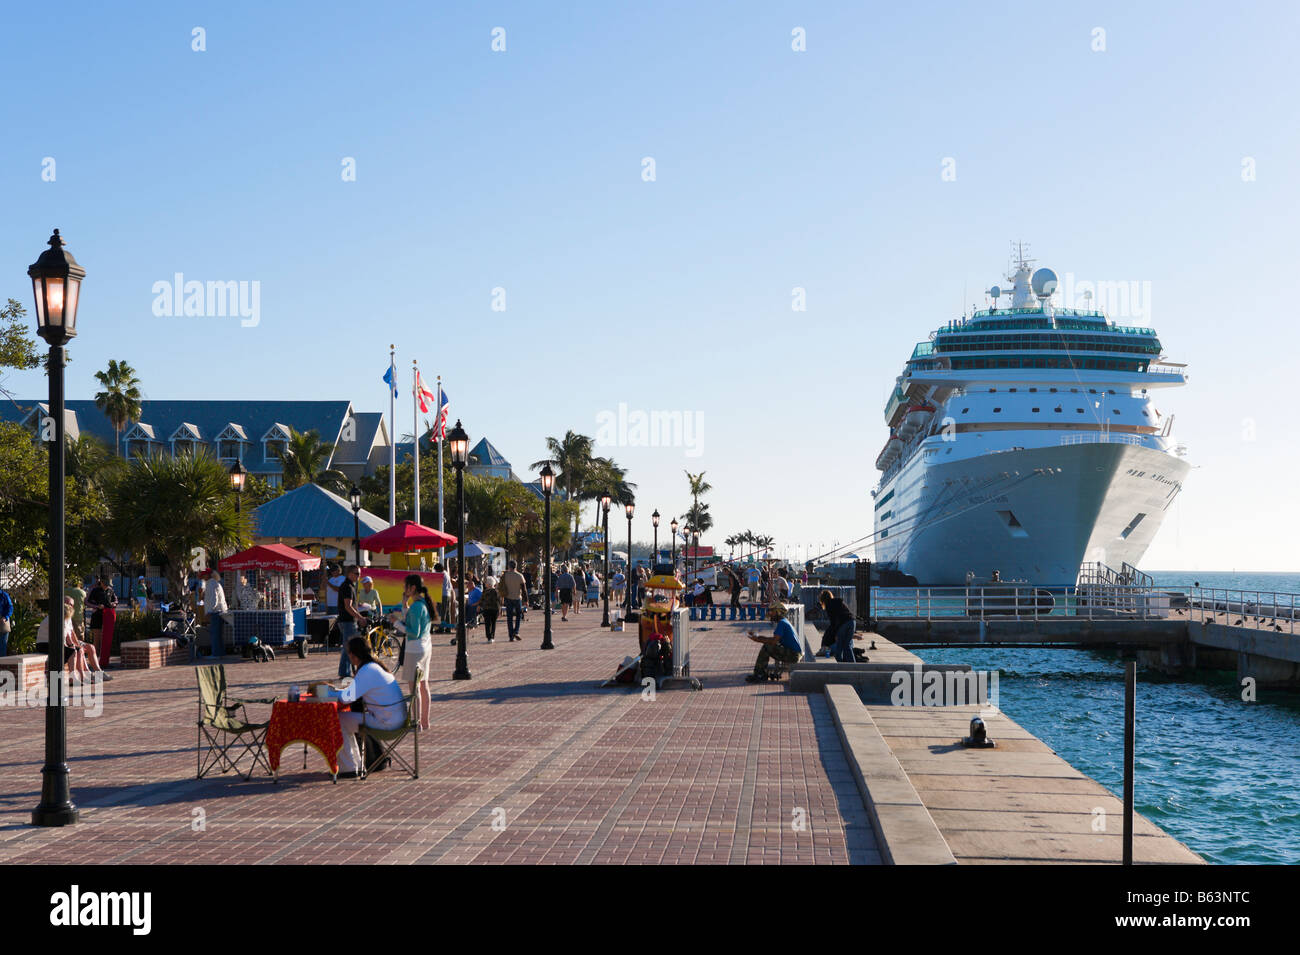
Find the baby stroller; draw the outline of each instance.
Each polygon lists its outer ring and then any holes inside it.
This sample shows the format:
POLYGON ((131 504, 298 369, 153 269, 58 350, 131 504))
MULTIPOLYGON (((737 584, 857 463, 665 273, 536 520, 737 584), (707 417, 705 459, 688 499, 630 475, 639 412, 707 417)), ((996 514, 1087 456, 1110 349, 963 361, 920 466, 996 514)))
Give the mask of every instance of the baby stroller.
POLYGON ((178 647, 185 648, 190 646, 197 640, 196 616, 193 612, 180 608, 173 610, 176 604, 161 603, 160 608, 164 616, 172 616, 165 623, 160 636, 176 640, 178 647))

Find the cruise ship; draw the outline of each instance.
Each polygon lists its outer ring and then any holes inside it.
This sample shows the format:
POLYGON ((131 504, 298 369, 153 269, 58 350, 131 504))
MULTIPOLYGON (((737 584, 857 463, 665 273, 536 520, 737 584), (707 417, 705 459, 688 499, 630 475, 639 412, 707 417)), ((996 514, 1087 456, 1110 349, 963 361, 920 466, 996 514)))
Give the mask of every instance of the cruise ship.
POLYGON ((959 585, 996 579, 1050 586, 1076 584, 1082 564, 1138 565, 1181 488, 1190 467, 1173 433, 1174 417, 1158 408, 1163 390, 1186 383, 1186 365, 1165 360, 1155 329, 1113 324, 1102 311, 1053 306, 1058 277, 1048 268, 1033 270, 1022 245, 1013 255, 1009 289, 989 288, 990 306, 939 328, 913 350, 884 410, 890 434, 875 463, 882 474, 874 495, 874 554, 883 567, 913 577, 922 585, 959 585))

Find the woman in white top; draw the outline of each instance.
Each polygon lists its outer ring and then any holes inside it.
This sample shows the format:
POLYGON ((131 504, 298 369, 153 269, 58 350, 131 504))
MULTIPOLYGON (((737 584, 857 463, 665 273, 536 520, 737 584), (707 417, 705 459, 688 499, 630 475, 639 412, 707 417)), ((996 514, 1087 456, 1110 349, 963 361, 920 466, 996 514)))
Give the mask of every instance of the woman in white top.
POLYGON ((348 654, 355 672, 354 681, 339 693, 338 700, 348 703, 364 700, 365 713, 347 711, 339 713, 339 720, 345 743, 339 754, 340 778, 356 778, 362 762, 358 734, 363 725, 385 730, 398 729, 406 721, 406 706, 402 703, 403 693, 397 680, 374 659, 367 641, 364 637, 357 636, 350 639, 347 645, 348 654))
POLYGON ((396 609, 388 616, 406 636, 403 675, 404 682, 409 685, 419 677, 415 692, 419 700, 419 725, 422 730, 429 729, 429 714, 430 698, 428 678, 431 667, 432 645, 431 632, 434 606, 419 574, 408 574, 404 580, 403 602, 406 608, 405 612, 396 609))
POLYGON ((68 596, 65 600, 63 630, 65 644, 69 651, 65 656, 65 669, 81 677, 90 675, 97 679, 108 680, 112 678, 102 670, 95 646, 78 639, 73 625, 74 601, 68 596))

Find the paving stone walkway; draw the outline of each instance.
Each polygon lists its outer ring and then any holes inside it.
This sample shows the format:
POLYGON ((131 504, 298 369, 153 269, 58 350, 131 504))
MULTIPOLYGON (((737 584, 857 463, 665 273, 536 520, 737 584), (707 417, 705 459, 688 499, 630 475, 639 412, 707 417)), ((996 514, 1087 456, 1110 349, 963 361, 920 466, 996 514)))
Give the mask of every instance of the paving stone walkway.
MULTIPOLYGON (((451 681, 456 650, 443 639, 434 649, 432 729, 420 735, 420 779, 389 770, 362 781, 331 782, 320 755, 310 752, 305 772, 299 745, 284 749, 280 782, 229 775, 194 779, 197 697, 194 674, 188 665, 149 671, 115 671, 98 718, 69 712, 69 761, 81 824, 62 830, 38 830, 27 825, 39 795, 44 729, 41 709, 0 708, 0 863, 798 863, 877 863, 880 855, 822 695, 788 693, 783 685, 744 683, 757 649, 737 623, 697 623, 692 669, 706 690, 668 689, 647 700, 637 690, 596 688, 636 646, 634 634, 602 632, 599 611, 554 620, 556 651, 540 652, 542 614, 530 613, 520 643, 485 644, 481 629, 470 633, 471 682, 451 681)), ((337 656, 315 652, 306 661, 287 655, 267 665, 227 658, 232 695, 268 696, 309 680, 335 678, 337 656)))

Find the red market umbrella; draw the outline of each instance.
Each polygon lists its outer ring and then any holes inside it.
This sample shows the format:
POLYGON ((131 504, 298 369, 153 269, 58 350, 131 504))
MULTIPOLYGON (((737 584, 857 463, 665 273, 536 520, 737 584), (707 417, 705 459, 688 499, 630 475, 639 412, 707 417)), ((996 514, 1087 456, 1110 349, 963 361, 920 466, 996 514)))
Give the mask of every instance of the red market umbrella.
POLYGON ((407 520, 399 522, 383 531, 360 540, 360 546, 362 550, 379 553, 400 553, 424 550, 431 550, 449 547, 457 543, 456 537, 422 525, 412 521, 407 520))
POLYGON ((286 545, 278 544, 258 545, 220 560, 217 567, 221 571, 234 571, 256 569, 289 573, 320 568, 320 558, 295 549, 286 545))

